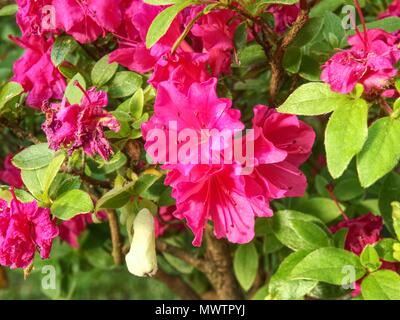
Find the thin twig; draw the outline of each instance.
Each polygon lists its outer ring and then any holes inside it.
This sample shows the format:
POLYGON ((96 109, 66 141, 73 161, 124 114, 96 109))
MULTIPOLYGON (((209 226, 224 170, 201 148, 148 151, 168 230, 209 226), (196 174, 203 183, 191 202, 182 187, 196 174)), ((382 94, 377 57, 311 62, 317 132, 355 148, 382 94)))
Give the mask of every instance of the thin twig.
POLYGON ((111 234, 112 246, 112 254, 114 261, 115 265, 121 265, 123 262, 123 258, 120 234, 118 220, 116 213, 112 210, 107 210, 107 213, 110 230, 111 234))

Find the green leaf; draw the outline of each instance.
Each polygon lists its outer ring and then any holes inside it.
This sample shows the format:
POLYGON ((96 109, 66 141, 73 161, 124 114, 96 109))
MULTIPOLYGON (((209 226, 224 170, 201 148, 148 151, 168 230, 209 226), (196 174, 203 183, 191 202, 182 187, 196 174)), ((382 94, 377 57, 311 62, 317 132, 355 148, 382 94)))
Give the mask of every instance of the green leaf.
POLYGON ((323 16, 326 12, 332 12, 344 4, 346 0, 323 0, 325 1, 321 1, 318 3, 311 9, 310 16, 311 17, 323 16))
POLYGON ((47 143, 43 143, 41 144, 33 145, 25 149, 13 157, 12 163, 18 168, 22 170, 33 170, 45 167, 50 164, 54 156, 55 152, 49 149, 47 143))
POLYGON ((54 65, 54 66, 58 67, 61 63, 65 61, 68 55, 74 51, 79 45, 78 44, 74 39, 73 37, 67 35, 63 35, 58 37, 57 37, 53 45, 51 53, 51 59, 54 65))
POLYGON ((362 295, 365 300, 400 300, 400 275, 390 270, 381 270, 370 274, 362 281, 361 288, 362 295))
POLYGON ((65 155, 64 154, 60 154, 54 157, 54 158, 46 169, 43 182, 43 194, 44 200, 47 200, 51 184, 52 184, 62 165, 65 159, 65 155))
POLYGON ((44 178, 46 173, 47 167, 31 170, 21 170, 21 176, 24 183, 24 184, 27 188, 38 200, 42 200, 42 196, 44 188, 44 178))
POLYGON ((64 193, 71 190, 80 189, 81 185, 81 182, 80 177, 71 175, 71 174, 61 172, 61 173, 57 174, 53 182, 49 191, 49 192, 50 199, 55 199, 64 193))
POLYGON ((362 265, 361 265, 359 257, 352 253, 341 249, 330 247, 332 248, 323 248, 315 250, 305 257, 301 262, 296 265, 291 274, 292 279, 307 279, 320 281, 336 285, 346 285, 351 284, 365 275, 366 271, 362 265), (352 274, 346 276, 348 270, 352 270, 352 274))
POLYGON ((311 252, 306 250, 302 250, 292 253, 283 260, 279 267, 277 271, 271 278, 269 285, 269 291, 272 299, 287 300, 298 299, 304 296, 308 293, 317 285, 318 281, 313 280, 295 279, 291 279, 290 275, 295 267, 311 252))
POLYGON ((105 55, 107 56, 102 57, 94 66, 91 73, 91 78, 93 82, 94 85, 100 87, 107 83, 115 74, 118 68, 118 63, 114 62, 113 63, 109 63, 109 55, 105 55))
POLYGON ((290 46, 297 47, 302 47, 311 42, 316 38, 322 29, 324 21, 324 19, 319 17, 313 17, 315 18, 310 18, 305 25, 300 31, 297 35, 295 39, 291 44, 290 46))
POLYGON ((144 194, 159 178, 160 180, 160 176, 155 175, 151 174, 144 174, 140 176, 135 185, 134 190, 135 194, 140 195, 144 194))
POLYGON ((349 100, 348 103, 343 103, 337 106, 330 118, 326 129, 325 138, 325 144, 328 168, 333 178, 337 178, 340 177, 348 166, 353 157, 360 152, 368 136, 368 104, 362 99, 356 100, 349 100))
POLYGON ((395 240, 390 238, 385 238, 378 241, 375 245, 375 249, 382 260, 389 262, 397 262, 393 254, 394 254, 394 248, 397 243, 399 243, 395 240))
POLYGON ((339 230, 333 235, 333 239, 335 247, 342 249, 343 249, 345 248, 345 244, 348 232, 348 228, 344 228, 339 230))
POLYGON ((81 101, 84 95, 80 88, 78 88, 75 84, 76 81, 80 83, 81 86, 85 89, 86 89, 86 82, 83 76, 79 73, 77 73, 69 82, 65 91, 65 96, 71 105, 72 104, 80 104, 81 101))
MULTIPOLYGON (((292 208, 297 211, 309 214, 316 217, 325 223, 329 223, 338 218, 341 214, 333 200, 326 198, 317 197, 316 198, 312 198, 308 199, 304 198, 295 199, 298 201, 294 201, 292 208)), ((347 208, 341 204, 341 207, 343 211, 347 208)))
POLYGON ((387 32, 390 33, 398 31, 400 28, 400 18, 392 16, 393 17, 389 17, 382 19, 376 20, 372 22, 367 23, 366 26, 369 29, 382 29, 387 32))
POLYGON ((364 194, 364 190, 361 186, 357 176, 353 177, 340 179, 338 183, 336 185, 334 189, 334 192, 336 196, 339 201, 347 201, 352 200, 363 195, 364 194))
POLYGON ((147 33, 146 38, 146 47, 150 48, 156 43, 165 35, 173 21, 180 11, 192 4, 192 0, 184 0, 173 5, 160 12, 157 16, 153 21, 147 33))
POLYGON ((63 194, 52 203, 51 210, 52 214, 58 218, 65 221, 71 219, 75 216, 79 214, 88 213, 93 211, 93 202, 90 197, 87 193, 81 190, 72 190, 63 194))
POLYGON ((320 79, 321 70, 319 62, 310 56, 304 55, 302 58, 301 67, 300 65, 299 75, 303 78, 309 81, 319 81, 320 79))
POLYGON ((142 84, 142 78, 139 74, 129 71, 120 71, 122 72, 117 72, 111 81, 108 86, 109 87, 108 92, 111 98, 121 98, 129 96, 136 92, 140 88, 142 84))
POLYGON ((293 73, 297 73, 299 72, 302 60, 302 52, 300 48, 296 47, 290 47, 285 53, 283 60, 283 67, 289 72, 293 73))
POLYGON ((379 256, 377 251, 376 250, 372 245, 368 244, 369 245, 365 246, 360 256, 360 260, 362 265, 366 268, 367 268, 369 272, 372 272, 377 270, 381 267, 382 263, 379 256))
POLYGON ((380 191, 379 196, 379 209, 383 218, 385 225, 388 229, 393 235, 395 234, 393 226, 392 211, 391 203, 400 199, 400 175, 392 171, 385 179, 380 191))
POLYGON ((142 88, 139 88, 136 92, 132 97, 129 103, 130 107, 130 111, 132 116, 134 120, 139 120, 141 117, 143 113, 144 103, 144 93, 142 88))
POLYGON ((15 15, 18 10, 18 5, 16 4, 10 4, 5 6, 0 9, 0 17, 5 16, 10 16, 15 15))
POLYGON ((278 112, 300 115, 318 115, 328 113, 334 110, 338 106, 344 103, 348 102, 349 98, 346 96, 332 91, 327 83, 315 82, 313 83, 308 83, 301 86, 294 91, 285 102, 285 103, 278 108, 278 112))
POLYGON ((248 243, 250 244, 240 245, 237 249, 234 256, 234 271, 237 278, 240 284, 245 291, 249 290, 254 282, 257 274, 258 268, 258 254, 255 245, 252 243, 248 243))
POLYGON ((332 245, 331 239, 329 237, 320 220, 312 216, 298 212, 289 210, 279 211, 275 213, 272 219, 272 229, 278 240, 288 247, 295 251, 300 250, 311 250, 322 247, 326 247, 332 245))
POLYGON ((389 172, 397 165, 400 157, 400 146, 398 142, 400 141, 400 120, 391 119, 389 116, 378 120, 369 128, 367 141, 366 141, 362 150, 357 157, 357 167, 361 185, 366 188, 370 186, 389 172))
POLYGON ((115 188, 109 191, 105 194, 97 201, 96 206, 96 212, 103 208, 107 208, 112 209, 120 208, 128 203, 132 193, 135 182, 131 182, 120 188, 115 188))
POLYGON ((5 105, 15 97, 19 95, 24 91, 22 87, 19 83, 15 82, 7 82, 0 90, 0 112, 4 107, 5 105))
POLYGON ((244 48, 247 42, 247 36, 248 36, 247 32, 247 28, 245 23, 240 23, 236 29, 234 36, 234 43, 236 48, 244 48))
POLYGON ((392 202, 392 204, 391 204, 393 209, 392 212, 393 228, 397 237, 397 238, 400 242, 400 203, 398 202, 392 202))

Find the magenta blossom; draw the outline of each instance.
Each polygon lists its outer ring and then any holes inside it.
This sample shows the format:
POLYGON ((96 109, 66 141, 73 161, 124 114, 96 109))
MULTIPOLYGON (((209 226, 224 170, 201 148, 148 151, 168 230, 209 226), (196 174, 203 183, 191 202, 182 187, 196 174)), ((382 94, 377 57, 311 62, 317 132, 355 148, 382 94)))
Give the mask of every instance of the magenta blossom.
POLYGON ((13 191, 13 198, 9 208, 6 201, 0 199, 0 264, 6 266, 13 268, 26 268, 32 263, 36 251, 38 251, 42 259, 48 259, 50 254, 53 239, 58 235, 58 230, 55 224, 51 219, 50 209, 46 208, 39 208, 36 201, 25 203, 20 202, 15 196, 13 191))
POLYGON ((53 0, 39 0, 41 1, 33 0, 17 0, 18 10, 16 17, 17 22, 21 30, 23 37, 28 37, 31 35, 36 35, 41 36, 49 32, 56 32, 55 19, 55 15, 54 8, 52 5, 53 0))
POLYGON ((121 0, 115 0, 111 1, 105 0, 53 0, 54 9, 56 16, 56 23, 58 28, 73 36, 78 41, 81 43, 87 43, 95 41, 100 36, 104 36, 107 31, 112 32, 116 31, 121 23, 122 15, 120 7, 121 0))
MULTIPOLYGON (((191 31, 193 46, 194 51, 206 53, 208 54, 208 63, 211 68, 213 76, 217 76, 223 73, 227 74, 230 73, 230 68, 234 46, 233 40, 236 29, 240 22, 236 13, 230 10, 215 10, 200 18, 194 25, 191 31)), ((198 6, 193 8, 193 11, 189 17, 192 18, 202 8, 198 6)))
POLYGON ((110 58, 110 62, 117 62, 131 70, 141 73, 149 72, 154 66, 159 58, 171 50, 174 43, 181 33, 181 27, 178 21, 179 17, 174 20, 166 34, 150 49, 147 49, 145 44, 147 32, 153 20, 161 11, 165 9, 165 6, 157 6, 145 4, 142 0, 132 0, 123 12, 124 16, 122 20, 123 22, 119 28, 113 33, 119 40, 119 48, 111 53, 110 58))
MULTIPOLYGON (((201 133, 205 130, 216 130, 221 131, 225 130, 227 134, 232 135, 237 131, 241 131, 244 127, 243 123, 240 120, 240 111, 231 108, 231 100, 227 99, 218 98, 216 94, 217 78, 212 78, 207 81, 202 83, 194 83, 188 88, 187 93, 181 92, 175 83, 163 82, 159 85, 156 101, 154 107, 154 114, 150 121, 142 125, 142 131, 146 141, 145 148, 149 152, 156 143, 160 145, 155 138, 150 136, 157 130, 165 130, 167 140, 165 146, 165 154, 158 152, 150 152, 155 156, 154 161, 167 165, 172 164, 175 168, 179 168, 183 172, 187 172, 194 165, 199 162, 198 155, 201 153, 191 154, 196 159, 191 159, 187 158, 188 163, 183 164, 178 162, 169 152, 171 148, 169 135, 179 135, 183 130, 190 129, 197 135, 198 141, 198 148, 207 148, 210 141, 208 136, 203 137, 201 133), (171 125, 170 120, 176 124, 176 128, 171 125)), ((176 146, 176 155, 181 149, 183 141, 176 146)))
POLYGON ((272 5, 268 8, 268 12, 272 13, 274 17, 275 21, 275 26, 274 30, 278 33, 282 33, 286 31, 288 27, 290 27, 296 20, 300 12, 300 6, 299 4, 289 5, 280 5, 276 4, 278 5, 272 5))
POLYGON ((299 168, 310 156, 315 138, 315 134, 312 128, 293 115, 281 114, 262 105, 257 105, 254 110, 255 115, 253 121, 253 127, 255 131, 255 140, 254 144, 255 154, 255 165, 252 177, 264 190, 263 195, 269 199, 278 199, 286 197, 294 197, 303 196, 307 186, 307 182, 306 178, 299 168))
MULTIPOLYGON (((214 232, 217 238, 226 238, 233 243, 246 243, 253 240, 255 217, 268 217, 273 214, 269 206, 269 199, 303 195, 306 185, 306 179, 297 167, 308 158, 315 137, 312 129, 293 116, 279 114, 262 106, 256 107, 255 128, 255 151, 254 158, 250 163, 254 164, 254 172, 250 175, 241 175, 242 164, 236 160, 219 163, 209 162, 186 162, 189 156, 172 160, 171 155, 167 154, 163 169, 169 169, 165 183, 173 188, 172 194, 176 201, 176 210, 174 214, 177 218, 186 220, 188 226, 196 236, 192 244, 200 247, 204 228, 210 219, 214 225, 214 232)), ((185 96, 172 83, 164 82, 159 85, 154 115, 149 122, 143 125, 143 135, 147 140, 145 146, 148 154, 156 142, 150 135, 152 129, 164 131, 166 136, 178 134, 188 129, 192 132, 200 132, 205 129, 214 129, 220 132, 231 129, 231 136, 245 127, 239 120, 240 112, 231 108, 231 100, 221 99, 216 96, 216 79, 211 79, 203 83, 193 83, 185 96), (176 127, 171 129, 167 124, 172 121, 176 121, 176 127)), ((222 157, 226 149, 233 146, 222 144, 220 149, 204 149, 205 153, 218 151, 222 157)), ((203 141, 199 140, 199 147, 203 146, 203 141)), ((178 143, 178 151, 183 147, 178 143)))
POLYGON ((108 98, 106 93, 102 91, 97 91, 95 87, 86 92, 80 104, 71 105, 64 99, 61 103, 53 104, 42 109, 46 112, 46 120, 42 127, 48 138, 50 148, 57 150, 61 147, 68 148, 70 154, 77 149, 82 148, 86 154, 92 156, 98 153, 102 158, 107 160, 113 152, 111 147, 104 133, 104 128, 108 128, 113 131, 117 132, 120 128, 118 121, 108 112, 104 108, 108 103, 108 98))
POLYGON ((3 170, 0 170, 0 181, 1 181, 7 184, 8 186, 18 188, 23 188, 24 184, 21 177, 21 171, 13 165, 12 160, 13 156, 14 155, 10 154, 5 158, 4 163, 3 170))
POLYGON ((380 20, 381 19, 393 16, 396 17, 400 17, 400 0, 393 0, 393 2, 388 6, 387 10, 379 15, 380 20))
POLYGON ((207 69, 208 54, 188 52, 181 52, 174 55, 168 54, 160 58, 156 64, 154 70, 152 77, 147 81, 156 88, 161 82, 166 81, 174 82, 181 91, 185 92, 195 82, 203 82, 207 80, 211 77, 207 69))
POLYGON ((23 56, 15 62, 13 69, 14 73, 13 81, 19 82, 27 93, 28 91, 27 104, 35 108, 40 108, 44 102, 54 99, 61 99, 63 95, 66 85, 65 80, 57 68, 55 68, 51 60, 51 48, 53 43, 53 39, 47 39, 37 36, 32 36, 25 39, 13 38, 16 43, 25 49, 23 56))
POLYGON ((400 50, 398 46, 399 38, 382 30, 373 29, 367 31, 367 40, 365 40, 365 34, 359 34, 348 38, 348 42, 352 46, 350 49, 341 51, 336 54, 324 64, 321 79, 330 85, 332 90, 345 94, 351 92, 357 83, 362 83, 367 94, 373 91, 382 92, 387 88, 391 79, 398 73, 395 65, 400 59, 400 50))

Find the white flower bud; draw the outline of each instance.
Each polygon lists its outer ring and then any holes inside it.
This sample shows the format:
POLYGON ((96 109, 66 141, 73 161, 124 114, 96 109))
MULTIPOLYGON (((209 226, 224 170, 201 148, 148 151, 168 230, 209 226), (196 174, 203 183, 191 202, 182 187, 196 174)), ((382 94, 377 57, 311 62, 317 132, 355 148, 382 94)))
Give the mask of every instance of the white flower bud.
POLYGON ((154 218, 148 209, 144 208, 137 215, 134 221, 133 227, 134 229, 134 233, 129 253, 125 257, 128 270, 132 274, 140 277, 153 276, 157 271, 157 263, 155 243, 155 233, 154 218))

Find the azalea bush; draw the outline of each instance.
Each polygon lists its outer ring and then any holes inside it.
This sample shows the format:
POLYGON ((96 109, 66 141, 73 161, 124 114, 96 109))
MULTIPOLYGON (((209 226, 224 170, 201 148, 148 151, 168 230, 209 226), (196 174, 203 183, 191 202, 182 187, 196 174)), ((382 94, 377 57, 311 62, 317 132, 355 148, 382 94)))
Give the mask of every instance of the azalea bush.
POLYGON ((400 299, 400 176, 397 169, 400 156, 400 1, 316 0, 19 0, 0 2, 0 156, 3 161, 0 174, 0 286, 5 288, 25 277, 25 285, 34 283, 49 299, 78 298, 98 281, 97 292, 107 291, 117 274, 121 285, 112 285, 113 297, 204 299, 400 299), (136 283, 128 289, 123 283, 136 283))

